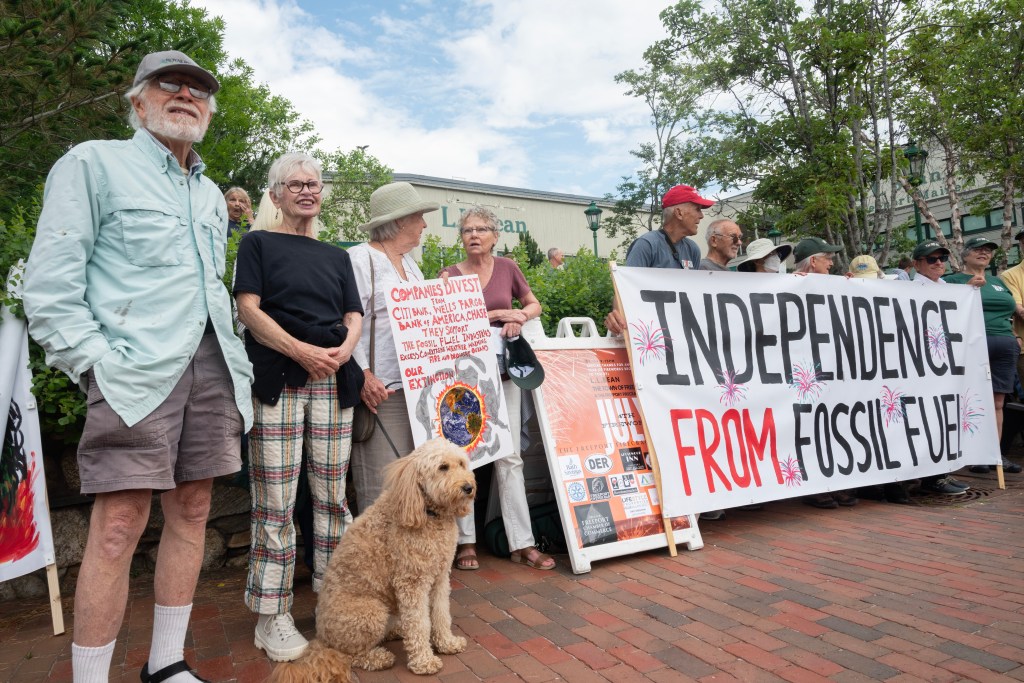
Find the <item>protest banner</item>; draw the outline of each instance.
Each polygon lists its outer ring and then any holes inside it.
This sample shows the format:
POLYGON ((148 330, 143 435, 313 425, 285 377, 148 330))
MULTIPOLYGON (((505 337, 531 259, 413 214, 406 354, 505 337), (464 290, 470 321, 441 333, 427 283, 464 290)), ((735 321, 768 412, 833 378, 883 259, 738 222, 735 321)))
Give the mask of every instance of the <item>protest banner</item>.
POLYGON ((25 321, 14 317, 4 306, 0 312, 0 414, 6 416, 2 449, 0 453, 0 583, 45 567, 50 594, 54 634, 62 633, 64 628, 55 561, 55 552, 47 502, 37 404, 31 392, 31 372, 29 368, 27 327, 25 321))
MULTIPOLYGON (((545 381, 534 393, 539 423, 574 574, 590 571, 592 561, 665 547, 668 543, 647 440, 643 430, 627 353, 622 340, 595 337, 535 338, 529 339, 545 372, 545 381)), ((694 516, 682 515, 670 521, 675 541, 695 550, 704 546, 694 516)))
POLYGON ((976 289, 962 285, 924 287, 921 283, 817 276, 771 275, 616 267, 612 272, 629 326, 638 396, 661 467, 666 514, 677 515, 946 473, 970 464, 989 464, 999 457, 981 299, 976 289))
POLYGON ((511 433, 497 365, 497 341, 489 324, 479 277, 469 276, 401 283, 388 290, 386 296, 390 321, 402 370, 406 404, 416 446, 440 435, 464 449, 474 469, 513 452, 511 433))

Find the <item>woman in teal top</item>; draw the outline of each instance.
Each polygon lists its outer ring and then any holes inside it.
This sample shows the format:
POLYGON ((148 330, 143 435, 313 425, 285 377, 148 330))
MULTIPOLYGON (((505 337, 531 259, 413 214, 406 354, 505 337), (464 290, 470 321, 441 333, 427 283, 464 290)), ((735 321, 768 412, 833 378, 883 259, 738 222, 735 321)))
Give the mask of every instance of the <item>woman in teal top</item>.
MULTIPOLYGON (((1005 397, 1014 390, 1016 375, 1016 361, 1021 351, 1012 328, 1012 317, 1016 309, 1016 303, 1011 293, 1000 278, 986 274, 997 245, 984 237, 975 237, 966 241, 962 252, 963 272, 944 277, 947 282, 972 285, 980 288, 987 339, 988 353, 993 387, 997 433, 1001 437, 1005 397)), ((1022 467, 1003 459, 1004 472, 1019 473, 1022 467)), ((988 472, 988 466, 971 466, 971 472, 988 472)))

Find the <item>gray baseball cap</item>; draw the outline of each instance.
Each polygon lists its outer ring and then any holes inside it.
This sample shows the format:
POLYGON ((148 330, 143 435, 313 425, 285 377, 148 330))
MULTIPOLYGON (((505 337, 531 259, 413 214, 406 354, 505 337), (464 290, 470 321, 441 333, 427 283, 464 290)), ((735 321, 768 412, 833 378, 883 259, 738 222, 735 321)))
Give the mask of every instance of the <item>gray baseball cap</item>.
POLYGON ((192 77, 207 86, 212 94, 217 92, 221 86, 213 74, 201 67, 189 57, 180 51, 170 50, 151 53, 145 56, 140 63, 134 79, 133 86, 137 85, 146 79, 171 72, 181 73, 192 77))

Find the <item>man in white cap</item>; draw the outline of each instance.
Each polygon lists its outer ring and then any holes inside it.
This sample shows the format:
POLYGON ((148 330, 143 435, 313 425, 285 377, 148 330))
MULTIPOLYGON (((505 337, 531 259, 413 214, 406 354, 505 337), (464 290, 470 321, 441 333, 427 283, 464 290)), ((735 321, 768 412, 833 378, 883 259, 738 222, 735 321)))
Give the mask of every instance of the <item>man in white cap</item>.
MULTIPOLYGON (((715 203, 699 195, 695 188, 687 185, 677 185, 666 191, 662 201, 662 229, 648 232, 635 239, 627 251, 625 265, 633 267, 698 269, 701 259, 700 248, 689 238, 696 234, 705 209, 715 203)), ((605 319, 606 328, 615 335, 625 331, 626 323, 621 311, 613 309, 605 319)))
POLYGON ((87 416, 78 454, 82 493, 96 496, 76 590, 72 669, 75 683, 107 682, 116 637, 124 617, 132 557, 148 520, 153 492, 159 492, 163 520, 154 584, 155 607, 151 649, 140 680, 185 683, 198 681, 182 658, 192 599, 202 561, 213 478, 240 470, 240 435, 252 425, 251 367, 233 330, 230 300, 222 283, 228 216, 224 199, 216 185, 203 175, 205 166, 191 146, 202 139, 216 107, 217 78, 180 51, 163 51, 144 56, 128 93, 134 137, 125 141, 90 141, 74 148, 55 164, 48 177, 36 239, 27 266, 23 298, 31 334, 47 352, 47 361, 87 389, 87 416))

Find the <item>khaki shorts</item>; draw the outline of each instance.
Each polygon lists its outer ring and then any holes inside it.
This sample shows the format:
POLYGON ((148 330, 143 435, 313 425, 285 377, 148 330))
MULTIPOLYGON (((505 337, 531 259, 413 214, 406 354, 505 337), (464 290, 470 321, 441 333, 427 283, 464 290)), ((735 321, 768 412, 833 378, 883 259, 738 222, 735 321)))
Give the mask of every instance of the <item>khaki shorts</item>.
POLYGON ((243 420, 236 406, 232 381, 215 335, 205 335, 185 372, 169 396, 150 414, 130 429, 110 407, 89 372, 86 422, 78 452, 82 494, 88 494, 137 489, 171 490, 180 482, 201 480, 234 473, 241 468, 240 448, 243 420))

